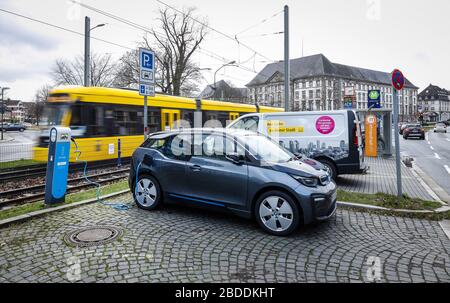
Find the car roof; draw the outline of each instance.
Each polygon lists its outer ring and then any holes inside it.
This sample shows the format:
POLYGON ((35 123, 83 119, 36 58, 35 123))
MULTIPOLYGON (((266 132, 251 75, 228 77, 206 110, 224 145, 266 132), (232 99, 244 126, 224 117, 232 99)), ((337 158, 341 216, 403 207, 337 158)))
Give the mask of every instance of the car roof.
POLYGON ((150 137, 155 139, 160 138, 165 138, 172 135, 192 133, 220 133, 237 136, 241 136, 256 135, 257 133, 252 131, 239 129, 219 128, 185 128, 183 129, 178 129, 166 131, 162 131, 151 134, 150 137))

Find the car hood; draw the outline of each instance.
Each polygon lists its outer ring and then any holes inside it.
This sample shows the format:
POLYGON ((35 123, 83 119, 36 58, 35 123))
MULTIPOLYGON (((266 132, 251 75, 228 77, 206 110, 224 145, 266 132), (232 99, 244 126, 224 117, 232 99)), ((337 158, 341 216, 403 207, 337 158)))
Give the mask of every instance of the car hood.
MULTIPOLYGON (((321 169, 318 169, 302 161, 296 160, 295 160, 283 163, 274 163, 270 165, 275 169, 275 170, 286 173, 294 175, 298 175, 303 176, 307 175, 319 177, 324 175, 326 172, 321 169)), ((312 160, 316 163, 317 161, 312 160)), ((318 163, 321 165, 323 164, 318 163)))

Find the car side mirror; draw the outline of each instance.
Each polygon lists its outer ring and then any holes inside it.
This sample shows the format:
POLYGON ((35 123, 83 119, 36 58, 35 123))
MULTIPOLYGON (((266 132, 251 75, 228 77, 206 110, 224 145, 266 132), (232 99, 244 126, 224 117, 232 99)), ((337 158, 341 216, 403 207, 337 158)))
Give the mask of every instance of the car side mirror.
POLYGON ((245 161, 245 157, 242 155, 237 154, 239 153, 230 153, 226 155, 225 158, 230 161, 237 165, 242 165, 245 161))

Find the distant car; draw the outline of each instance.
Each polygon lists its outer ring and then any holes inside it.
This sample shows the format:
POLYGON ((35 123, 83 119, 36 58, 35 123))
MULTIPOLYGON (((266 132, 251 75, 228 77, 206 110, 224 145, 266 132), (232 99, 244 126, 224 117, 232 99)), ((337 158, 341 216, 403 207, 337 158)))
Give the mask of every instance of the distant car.
POLYGON ((434 130, 435 133, 440 132, 447 133, 447 125, 445 123, 441 122, 440 122, 435 125, 434 130))
POLYGON ((406 140, 410 138, 418 138, 422 140, 426 139, 425 138, 425 132, 421 125, 419 124, 408 124, 406 128, 403 131, 403 138, 406 140))
POLYGON ((19 123, 13 123, 11 124, 7 124, 2 127, 4 132, 9 131, 18 131, 22 132, 26 130, 28 128, 24 125, 19 123))
POLYGON ((399 130, 399 134, 402 135, 403 135, 403 133, 404 129, 409 125, 407 123, 404 123, 400 124, 399 130))

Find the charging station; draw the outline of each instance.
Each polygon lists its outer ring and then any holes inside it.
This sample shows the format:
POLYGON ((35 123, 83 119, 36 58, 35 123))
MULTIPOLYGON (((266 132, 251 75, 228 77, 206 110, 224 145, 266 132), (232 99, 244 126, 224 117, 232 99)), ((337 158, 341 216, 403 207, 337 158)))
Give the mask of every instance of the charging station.
POLYGON ((53 127, 50 131, 49 139, 48 158, 46 175, 45 194, 45 204, 48 205, 66 201, 65 200, 65 194, 66 194, 70 154, 71 129, 66 127, 53 127))

